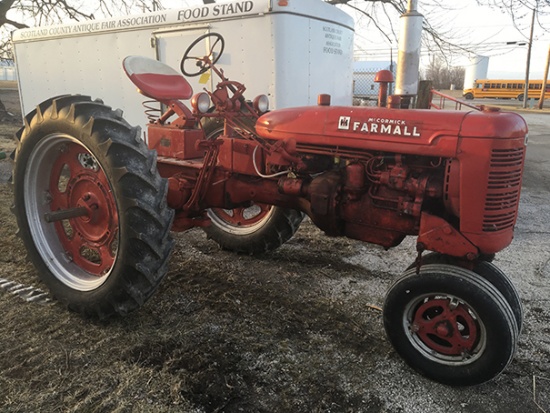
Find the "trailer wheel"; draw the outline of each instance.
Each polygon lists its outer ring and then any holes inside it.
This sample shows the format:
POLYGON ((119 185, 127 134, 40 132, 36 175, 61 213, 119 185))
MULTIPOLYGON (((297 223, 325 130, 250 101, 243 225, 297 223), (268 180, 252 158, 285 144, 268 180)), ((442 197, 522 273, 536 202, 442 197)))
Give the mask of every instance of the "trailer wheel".
POLYGON ((495 287, 471 271, 449 265, 431 264, 422 267, 418 276, 414 269, 409 270, 390 288, 384 304, 384 325, 389 338, 395 349, 409 365, 430 379, 449 385, 457 386, 476 385, 492 379, 502 372, 511 361, 517 346, 518 332, 513 312, 505 299, 495 287))
MULTIPOLYGON (((300 211, 259 203, 254 203, 247 207, 228 210, 217 208, 207 210, 212 225, 203 229, 207 235, 224 249, 236 252, 250 254, 259 254, 271 251, 281 246, 296 233, 304 217, 300 211)), ((203 127, 207 139, 214 139, 224 131, 224 124, 222 119, 211 118, 206 121, 203 127)))
POLYGON ((100 102, 83 96, 62 96, 42 103, 25 118, 25 125, 17 134, 19 141, 16 153, 14 171, 14 209, 23 242, 40 276, 55 298, 76 312, 102 318, 115 314, 123 315, 140 307, 154 292, 167 271, 167 261, 173 244, 169 232, 174 213, 166 205, 167 182, 159 176, 156 167, 156 156, 140 138, 140 129, 131 127, 122 119, 120 111, 114 111, 100 102))
MULTIPOLYGON (((522 332, 523 318, 523 310, 520 297, 514 285, 504 272, 497 267, 491 262, 494 257, 493 253, 476 262, 473 272, 482 277, 496 288, 504 297, 513 311, 518 330, 518 332, 522 332)), ((434 252, 432 252, 422 257, 422 265, 433 264, 444 264, 460 266, 460 261, 453 257, 434 252)), ((416 264, 413 264, 406 269, 416 268, 416 264)))

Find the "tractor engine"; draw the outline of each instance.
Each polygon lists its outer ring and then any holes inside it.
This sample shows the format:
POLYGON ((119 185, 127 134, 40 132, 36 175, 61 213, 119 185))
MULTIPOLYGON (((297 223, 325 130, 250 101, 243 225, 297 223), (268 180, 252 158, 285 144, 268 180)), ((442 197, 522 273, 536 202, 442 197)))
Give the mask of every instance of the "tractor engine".
MULTIPOLYGON (((315 223, 329 235, 348 237, 378 244, 388 248, 398 245, 406 235, 417 233, 421 212, 426 210, 441 214, 444 210, 442 199, 445 164, 442 160, 395 154, 368 154, 364 160, 341 160, 339 165, 332 170, 317 175, 310 180, 302 181, 292 178, 284 178, 279 181, 280 191, 289 195, 306 196, 310 203, 309 215, 315 223)), ((327 164, 326 158, 317 164, 327 164)))

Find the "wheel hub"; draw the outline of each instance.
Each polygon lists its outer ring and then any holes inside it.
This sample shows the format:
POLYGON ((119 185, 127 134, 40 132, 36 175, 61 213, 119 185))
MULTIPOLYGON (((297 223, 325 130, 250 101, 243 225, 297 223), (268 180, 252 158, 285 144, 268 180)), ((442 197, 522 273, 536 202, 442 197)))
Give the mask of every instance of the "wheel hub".
POLYGON ((113 266, 116 253, 118 230, 118 216, 115 202, 106 176, 93 156, 83 147, 74 143, 67 143, 60 146, 59 155, 53 164, 50 178, 49 197, 51 214, 62 218, 52 220, 60 242, 64 249, 67 258, 89 273, 96 276, 105 276, 113 266), (63 211, 70 213, 76 211, 67 219, 63 219, 63 211))
POLYGON ((479 329, 476 320, 466 305, 450 298, 437 298, 428 300, 418 307, 415 313, 411 331, 418 336, 422 343, 431 350, 443 355, 463 357, 466 354, 473 352, 479 340, 479 329))
POLYGON ((452 337, 453 333, 453 329, 451 323, 447 320, 443 322, 436 325, 435 330, 437 335, 441 337, 452 337))
POLYGON ((112 224, 109 212, 111 206, 108 198, 109 194, 105 192, 101 182, 92 176, 80 176, 74 186, 70 186, 70 193, 66 195, 70 198, 69 205, 86 208, 87 214, 73 220, 74 228, 82 237, 91 242, 99 243, 111 234, 112 230, 112 224))

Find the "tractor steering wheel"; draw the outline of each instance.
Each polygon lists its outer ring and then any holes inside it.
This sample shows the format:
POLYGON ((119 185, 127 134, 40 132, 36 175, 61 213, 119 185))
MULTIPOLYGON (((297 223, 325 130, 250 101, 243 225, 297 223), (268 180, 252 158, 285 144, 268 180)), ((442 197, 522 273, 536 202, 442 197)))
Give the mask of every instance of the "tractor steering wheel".
POLYGON ((197 38, 188 48, 183 55, 180 65, 181 72, 186 76, 193 77, 202 74, 211 68, 220 58, 224 50, 225 42, 223 37, 217 33, 208 33, 197 38), (203 46, 194 51, 192 49, 204 39, 208 39, 206 42, 206 46, 210 45, 209 50, 205 56, 200 51, 205 49, 203 46), (194 69, 193 66, 198 67, 198 70, 194 69))

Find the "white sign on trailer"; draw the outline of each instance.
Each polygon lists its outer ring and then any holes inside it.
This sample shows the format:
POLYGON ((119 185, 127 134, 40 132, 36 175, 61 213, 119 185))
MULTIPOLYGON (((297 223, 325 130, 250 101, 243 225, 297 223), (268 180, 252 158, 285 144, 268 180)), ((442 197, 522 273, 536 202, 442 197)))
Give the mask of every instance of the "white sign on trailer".
MULTIPOLYGON (((141 55, 159 60, 178 70, 182 55, 192 41, 202 34, 216 32, 225 38, 226 49, 218 64, 229 78, 243 82, 247 87, 247 95, 250 99, 259 94, 269 94, 272 107, 278 108, 316 104, 318 93, 330 93, 334 105, 350 105, 352 101, 352 89, 353 19, 342 11, 320 0, 243 0, 235 2, 212 4, 102 20, 19 30, 14 33, 13 40, 23 114, 28 113, 39 103, 51 97, 66 94, 83 94, 102 99, 109 105, 123 109, 130 124, 144 126, 147 122, 142 105, 143 99, 121 69, 122 60, 129 55, 141 55)), ((211 78, 210 84, 201 84, 198 77, 188 79, 196 93, 206 87, 212 87, 216 80, 211 78)))

